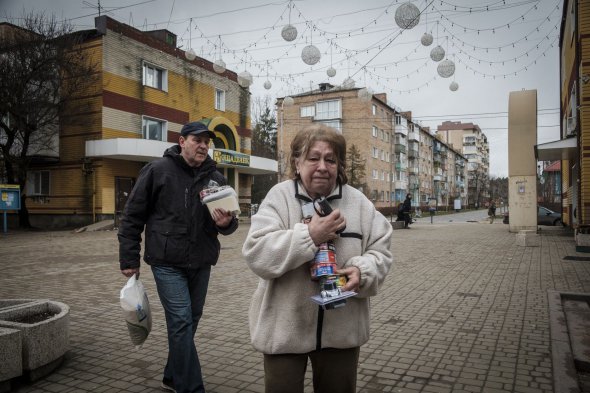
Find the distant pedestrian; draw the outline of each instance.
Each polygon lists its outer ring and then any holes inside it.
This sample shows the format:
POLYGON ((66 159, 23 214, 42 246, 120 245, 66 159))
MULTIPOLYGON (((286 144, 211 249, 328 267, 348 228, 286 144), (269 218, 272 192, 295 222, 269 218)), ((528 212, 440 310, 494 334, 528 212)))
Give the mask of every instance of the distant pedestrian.
POLYGON ((496 206, 494 201, 491 201, 488 211, 488 215, 490 219, 490 224, 492 224, 494 220, 496 211, 496 206))
POLYGON ((404 220, 404 227, 405 229, 409 229, 409 223, 410 225, 412 221, 411 212, 411 200, 412 196, 408 193, 402 205, 402 209, 404 220))

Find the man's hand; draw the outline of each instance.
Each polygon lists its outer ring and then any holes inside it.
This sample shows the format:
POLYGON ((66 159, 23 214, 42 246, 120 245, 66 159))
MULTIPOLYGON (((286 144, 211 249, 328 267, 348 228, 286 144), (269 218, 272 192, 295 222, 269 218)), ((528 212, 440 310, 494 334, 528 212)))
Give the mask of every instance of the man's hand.
POLYGON ((121 272, 124 276, 129 278, 135 274, 137 274, 137 278, 139 278, 140 270, 140 268, 133 268, 129 269, 125 269, 121 270, 121 272))
POLYGON ((227 228, 231 223, 231 222, 234 217, 232 213, 228 210, 227 210, 220 208, 215 208, 212 213, 212 217, 215 222, 215 223, 218 228, 227 228))

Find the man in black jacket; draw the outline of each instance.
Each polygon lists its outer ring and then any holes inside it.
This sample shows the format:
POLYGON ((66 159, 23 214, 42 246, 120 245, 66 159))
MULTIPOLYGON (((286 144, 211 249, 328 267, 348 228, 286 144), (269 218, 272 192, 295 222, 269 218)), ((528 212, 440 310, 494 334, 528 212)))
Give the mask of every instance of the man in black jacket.
POLYGON ((179 392, 205 392, 198 355, 194 343, 194 336, 203 310, 211 268, 217 262, 220 250, 218 234, 229 235, 237 229, 238 223, 232 213, 223 209, 216 209, 210 214, 206 206, 201 203, 199 194, 212 180, 221 185, 226 185, 226 179, 217 171, 215 161, 208 156, 209 141, 216 135, 202 122, 191 122, 182 127, 179 144, 166 150, 163 157, 148 164, 142 169, 127 202, 118 232, 120 255, 120 268, 124 276, 139 275, 140 263, 141 235, 145 227, 145 240, 144 261, 151 266, 160 299, 165 312, 168 335, 169 354, 162 382, 162 388, 179 392))

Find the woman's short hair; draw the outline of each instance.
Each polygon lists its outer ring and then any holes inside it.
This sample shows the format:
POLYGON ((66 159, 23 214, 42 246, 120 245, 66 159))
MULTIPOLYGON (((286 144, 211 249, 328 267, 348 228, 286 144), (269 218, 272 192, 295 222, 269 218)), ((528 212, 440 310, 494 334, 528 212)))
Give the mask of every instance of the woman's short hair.
POLYGON ((340 132, 333 128, 321 123, 317 123, 306 127, 297 133, 291 143, 290 150, 289 161, 290 177, 293 179, 299 179, 300 177, 296 169, 296 163, 297 159, 306 157, 311 146, 316 142, 320 141, 328 143, 334 151, 338 166, 337 175, 338 183, 344 185, 348 180, 345 172, 346 166, 346 141, 340 132))

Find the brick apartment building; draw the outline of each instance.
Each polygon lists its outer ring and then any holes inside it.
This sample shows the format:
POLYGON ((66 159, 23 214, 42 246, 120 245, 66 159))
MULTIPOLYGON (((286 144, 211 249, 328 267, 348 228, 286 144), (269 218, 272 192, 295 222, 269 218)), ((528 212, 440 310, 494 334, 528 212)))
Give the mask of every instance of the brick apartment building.
POLYGON ((347 142, 347 148, 354 144, 366 161, 365 174, 366 190, 362 190, 374 203, 377 208, 394 207, 405 199, 407 193, 412 193, 414 206, 423 208, 433 199, 440 206, 453 206, 457 198, 463 206, 467 204, 467 178, 466 159, 462 154, 431 134, 428 129, 411 120, 411 112, 404 112, 388 103, 386 93, 358 96, 361 89, 337 87, 323 82, 318 89, 284 98, 279 98, 276 103, 278 119, 279 178, 284 181, 289 175, 286 170, 290 143, 300 129, 314 122, 322 122, 341 131, 347 142))
POLYGON ((467 167, 469 183, 468 192, 468 197, 469 203, 479 207, 484 205, 489 200, 489 144, 486 136, 477 124, 448 121, 446 121, 437 127, 437 136, 448 145, 461 152, 468 161, 467 167))

